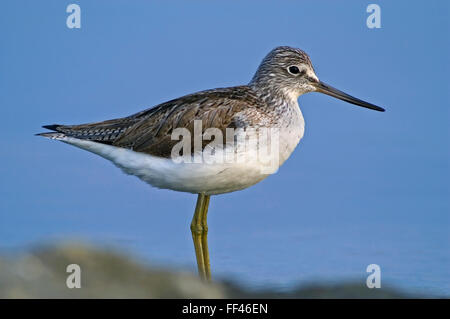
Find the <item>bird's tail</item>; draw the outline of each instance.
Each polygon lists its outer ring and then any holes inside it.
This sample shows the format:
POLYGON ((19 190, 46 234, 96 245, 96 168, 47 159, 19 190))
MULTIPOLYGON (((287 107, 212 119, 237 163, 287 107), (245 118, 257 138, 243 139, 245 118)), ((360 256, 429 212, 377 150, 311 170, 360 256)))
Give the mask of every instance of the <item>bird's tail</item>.
POLYGON ((139 118, 126 117, 126 118, 115 119, 101 122, 91 123, 76 125, 58 125, 60 124, 45 125, 42 127, 55 132, 47 132, 36 134, 38 135, 54 139, 58 139, 66 137, 70 137, 84 140, 88 140, 107 144, 111 144, 126 130, 131 127, 139 121, 139 118))
POLYGON ((61 125, 55 124, 51 125, 45 125, 41 127, 54 131, 52 132, 46 132, 34 134, 37 136, 41 136, 46 137, 52 139, 61 139, 67 136, 62 132, 58 130, 58 127, 61 127, 61 125))

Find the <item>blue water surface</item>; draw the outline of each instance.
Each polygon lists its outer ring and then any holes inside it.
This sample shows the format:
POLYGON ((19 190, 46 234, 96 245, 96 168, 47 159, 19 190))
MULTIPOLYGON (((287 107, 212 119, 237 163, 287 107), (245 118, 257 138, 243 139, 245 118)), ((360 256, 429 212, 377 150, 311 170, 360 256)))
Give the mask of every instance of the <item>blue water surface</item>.
POLYGON ((242 1, 236 2, 214 1, 167 2, 157 1, 71 1, 81 6, 82 29, 69 29, 66 25, 68 1, 11 1, 3 1, 0 12, 0 99, 2 126, 0 144, 0 250, 15 251, 40 243, 76 239, 124 250, 147 261, 171 267, 196 271, 189 225, 195 203, 195 195, 153 189, 133 177, 126 176, 104 159, 64 144, 33 136, 43 124, 62 123, 71 124, 97 121, 124 116, 173 98, 199 90, 248 83, 265 53, 280 44, 303 48, 309 54, 320 79, 355 96, 386 108, 386 113, 371 112, 314 92, 299 99, 306 122, 306 133, 298 148, 276 174, 250 189, 212 198, 209 216, 211 263, 215 277, 235 280, 251 288, 275 287, 284 291, 300 283, 354 281, 364 283, 368 264, 380 264, 383 284, 426 295, 450 296, 449 146, 449 3, 444 1, 377 1, 381 9, 381 29, 366 28, 368 1, 242 1))

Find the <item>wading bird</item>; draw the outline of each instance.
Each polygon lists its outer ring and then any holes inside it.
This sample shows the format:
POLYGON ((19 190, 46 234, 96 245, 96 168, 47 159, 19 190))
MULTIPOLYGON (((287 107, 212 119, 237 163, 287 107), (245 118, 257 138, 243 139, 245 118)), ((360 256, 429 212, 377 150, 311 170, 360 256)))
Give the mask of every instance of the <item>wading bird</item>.
POLYGON ((134 175, 155 187, 198 194, 197 202, 191 226, 199 274, 202 278, 210 280, 211 276, 207 238, 207 214, 210 196, 244 189, 261 181, 269 175, 263 163, 257 160, 223 161, 223 153, 244 155, 267 146, 268 142, 258 140, 249 147, 241 147, 246 139, 239 138, 247 128, 278 128, 277 148, 271 152, 277 159, 276 168, 282 165, 296 147, 304 133, 304 120, 297 100, 300 95, 310 92, 320 92, 356 105, 382 112, 384 109, 351 96, 320 81, 315 72, 308 55, 300 49, 284 46, 273 49, 263 60, 251 81, 247 85, 202 91, 184 96, 158 105, 127 117, 94 123, 75 125, 47 125, 42 127, 54 131, 37 134, 39 135, 64 142, 99 155, 109 160, 128 174, 134 175), (230 142, 224 142, 211 146, 208 139, 201 139, 200 148, 195 149, 196 136, 204 137, 209 128, 224 133, 231 129, 236 130, 230 142), (179 128, 190 134, 180 151, 173 152, 179 142, 173 135, 179 128), (207 151, 214 161, 179 161, 180 158, 187 159, 207 151), (195 122, 200 122, 201 128, 196 127, 195 122))

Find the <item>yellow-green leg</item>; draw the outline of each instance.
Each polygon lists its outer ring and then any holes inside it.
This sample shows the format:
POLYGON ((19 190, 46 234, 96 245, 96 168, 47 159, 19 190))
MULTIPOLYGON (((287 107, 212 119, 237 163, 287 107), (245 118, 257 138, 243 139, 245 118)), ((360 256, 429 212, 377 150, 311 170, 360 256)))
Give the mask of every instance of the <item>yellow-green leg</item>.
POLYGON ((210 262, 208 245, 207 236, 208 232, 207 217, 208 210, 210 197, 208 194, 205 199, 204 208, 203 206, 202 222, 203 234, 202 241, 203 257, 205 269, 205 276, 208 281, 211 281, 211 277, 210 262))
POLYGON ((199 275, 201 278, 209 281, 211 277, 208 248, 207 241, 207 234, 208 228, 206 219, 210 196, 203 194, 199 194, 198 197, 196 207, 193 218, 191 224, 191 229, 194 245, 198 268, 199 275))

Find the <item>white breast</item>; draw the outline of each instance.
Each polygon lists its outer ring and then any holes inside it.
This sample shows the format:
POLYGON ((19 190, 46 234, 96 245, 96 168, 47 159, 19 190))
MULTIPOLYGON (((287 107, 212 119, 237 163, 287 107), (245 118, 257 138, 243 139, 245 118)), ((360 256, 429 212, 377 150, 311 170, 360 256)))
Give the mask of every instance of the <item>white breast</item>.
POLYGON ((303 116, 301 111, 296 100, 294 104, 293 102, 289 107, 289 114, 286 114, 284 122, 285 121, 286 125, 282 126, 280 130, 280 167, 284 162, 292 153, 302 138, 304 134, 305 124, 303 116))

